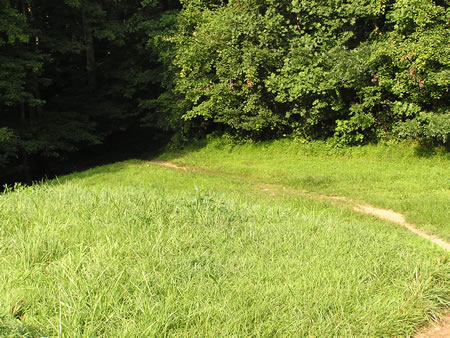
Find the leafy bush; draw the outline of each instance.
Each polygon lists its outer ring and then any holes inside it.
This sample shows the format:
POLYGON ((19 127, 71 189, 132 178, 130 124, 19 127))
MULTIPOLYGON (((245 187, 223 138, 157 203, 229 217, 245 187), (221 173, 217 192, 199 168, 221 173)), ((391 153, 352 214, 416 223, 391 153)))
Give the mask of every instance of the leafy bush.
POLYGON ((288 28, 283 16, 278 11, 279 6, 266 1, 231 1, 226 5, 214 6, 210 8, 198 7, 197 2, 189 2, 180 15, 179 32, 172 38, 176 45, 176 54, 173 62, 178 68, 175 91, 179 95, 183 95, 189 104, 182 118, 188 120, 202 119, 228 126, 233 132, 243 135, 249 134, 260 136, 265 132, 278 128, 282 122, 274 104, 273 96, 268 91, 264 82, 270 74, 282 65, 283 54, 285 50, 282 45, 287 43, 285 36, 288 28))
POLYGON ((357 113, 348 120, 336 120, 337 125, 335 129, 335 136, 339 145, 357 145, 365 143, 369 140, 368 136, 373 129, 375 120, 373 115, 369 114, 361 113, 357 113))
POLYGON ((396 124, 395 129, 396 135, 403 138, 409 138, 418 139, 422 141, 433 145, 440 144, 448 145, 448 142, 450 134, 450 113, 440 115, 429 113, 422 113, 413 119, 410 119, 404 122, 400 122, 396 124))

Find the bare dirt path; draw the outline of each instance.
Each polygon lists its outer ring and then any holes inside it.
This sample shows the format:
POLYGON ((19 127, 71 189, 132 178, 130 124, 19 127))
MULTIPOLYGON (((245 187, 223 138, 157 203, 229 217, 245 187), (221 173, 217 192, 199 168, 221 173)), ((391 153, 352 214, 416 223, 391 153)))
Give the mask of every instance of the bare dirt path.
POLYGON ((446 338, 450 337, 450 313, 446 315, 441 319, 441 320, 426 328, 415 336, 417 338, 446 338))
MULTIPOLYGON (((352 208, 354 211, 373 216, 380 219, 403 226, 408 230, 416 235, 421 237, 439 246, 445 250, 450 252, 450 243, 435 236, 430 235, 419 229, 406 221, 404 215, 389 209, 379 208, 368 204, 364 204, 343 196, 332 196, 314 193, 305 190, 295 189, 275 184, 263 184, 259 187, 264 191, 275 195, 282 192, 309 198, 316 199, 325 200, 352 208)), ((414 337, 418 338, 450 338, 450 313, 445 315, 441 320, 425 328, 414 337)), ((155 161, 151 163, 156 165, 184 171, 201 172, 208 174, 222 175, 220 173, 205 169, 178 165, 174 163, 166 161, 155 161)), ((237 175, 227 175, 239 178, 237 175)))
POLYGON ((392 210, 384 209, 379 208, 368 205, 358 205, 354 207, 355 212, 356 211, 372 215, 378 218, 392 222, 401 225, 406 228, 411 232, 423 238, 428 240, 437 245, 450 252, 450 243, 446 241, 435 236, 429 235, 423 231, 417 228, 413 225, 407 222, 406 221, 403 215, 392 210))
POLYGON ((166 161, 153 161, 152 163, 156 165, 157 165, 170 168, 175 169, 186 171, 188 170, 193 171, 195 171, 195 168, 180 166, 174 163, 166 161))

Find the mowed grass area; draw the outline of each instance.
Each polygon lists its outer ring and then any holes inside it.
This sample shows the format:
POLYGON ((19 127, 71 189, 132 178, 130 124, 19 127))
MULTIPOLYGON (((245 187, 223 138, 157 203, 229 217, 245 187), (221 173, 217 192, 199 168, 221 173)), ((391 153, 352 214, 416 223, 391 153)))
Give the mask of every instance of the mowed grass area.
MULTIPOLYGON (((273 196, 253 182, 259 177, 250 170, 244 178, 178 170, 156 166, 150 162, 134 160, 97 168, 19 191, 0 196, 0 335, 91 336, 331 336, 388 336, 411 335, 430 320, 450 308, 450 254, 400 227, 328 203, 280 193, 273 196)), ((214 154, 203 149, 195 154, 184 154, 184 162, 194 158, 211 168, 214 156, 219 162, 219 150, 214 154)), ((261 164, 261 178, 270 177, 267 164, 261 164)), ((272 180, 276 182, 282 163, 275 166, 272 180)), ((254 168, 259 159, 254 151, 252 158, 254 168)), ((227 170, 239 173, 238 168, 229 166, 227 170)))
POLYGON ((450 242, 450 155, 444 151, 432 154, 423 150, 420 146, 412 144, 394 144, 338 149, 319 142, 305 144, 286 139, 273 142, 237 145, 223 138, 214 140, 206 144, 200 144, 183 152, 162 154, 161 158, 170 160, 178 164, 207 169, 220 174, 233 174, 258 182, 280 184, 287 187, 307 190, 328 195, 338 195, 372 204, 378 207, 391 209, 405 214, 407 221, 431 234, 437 235, 450 242))

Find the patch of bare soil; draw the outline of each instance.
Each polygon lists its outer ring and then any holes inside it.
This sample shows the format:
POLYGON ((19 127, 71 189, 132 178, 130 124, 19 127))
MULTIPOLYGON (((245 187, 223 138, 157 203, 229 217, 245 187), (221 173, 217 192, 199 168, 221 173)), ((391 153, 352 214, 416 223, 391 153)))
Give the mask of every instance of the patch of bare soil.
POLYGON ((425 329, 414 337, 419 338, 446 338, 450 337, 450 314, 445 315, 441 320, 430 326, 425 329))
POLYGON ((170 168, 175 169, 186 171, 189 170, 194 170, 194 168, 189 168, 184 166, 180 166, 174 163, 166 161, 154 161, 151 163, 156 165, 170 168))
POLYGON ((444 249, 450 252, 450 243, 447 242, 435 236, 429 235, 422 231, 418 229, 413 225, 407 222, 406 221, 403 215, 392 210, 379 208, 372 206, 359 204, 354 207, 355 211, 361 212, 367 214, 372 215, 378 218, 392 222, 403 226, 413 233, 434 243, 438 245, 444 249))

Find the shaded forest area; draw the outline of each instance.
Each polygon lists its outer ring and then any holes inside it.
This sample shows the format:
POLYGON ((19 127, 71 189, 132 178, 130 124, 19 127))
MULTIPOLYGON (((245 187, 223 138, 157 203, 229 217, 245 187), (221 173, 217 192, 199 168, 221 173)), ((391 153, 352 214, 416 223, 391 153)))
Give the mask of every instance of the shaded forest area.
POLYGON ((242 0, 0 0, 0 182, 26 181, 61 172, 98 158, 147 152, 169 142, 175 147, 213 132, 251 140, 273 139, 290 135, 308 140, 327 139, 339 146, 364 144, 385 139, 411 138, 430 145, 449 146, 450 123, 449 104, 450 58, 448 1, 423 0, 314 0, 310 1, 242 0))

